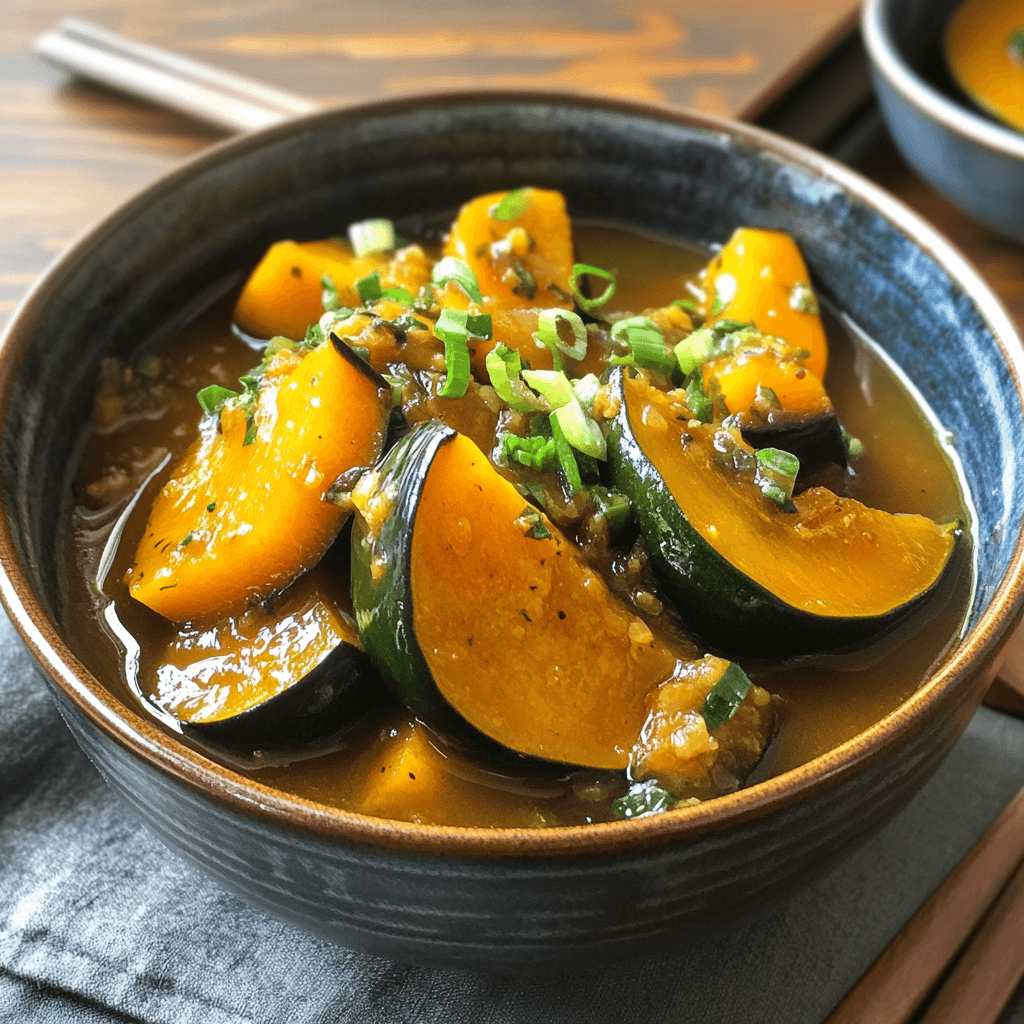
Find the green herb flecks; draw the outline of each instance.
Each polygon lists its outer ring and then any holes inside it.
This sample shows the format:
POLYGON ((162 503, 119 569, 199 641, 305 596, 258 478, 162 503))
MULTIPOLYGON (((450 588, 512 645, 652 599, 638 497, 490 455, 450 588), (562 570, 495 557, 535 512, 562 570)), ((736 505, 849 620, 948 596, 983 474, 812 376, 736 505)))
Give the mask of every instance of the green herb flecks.
POLYGON ((491 217, 496 220, 503 221, 509 221, 517 219, 523 215, 529 207, 532 197, 532 191, 527 185, 509 191, 506 195, 491 211, 491 217))
POLYGON ((621 820, 645 817, 665 812, 674 806, 675 800, 671 794, 662 788, 653 779, 644 782, 632 784, 627 794, 612 801, 611 807, 614 817, 621 820))
POLYGON ((471 300, 478 304, 483 302, 482 296, 475 275, 469 266, 464 261, 452 256, 446 256, 435 264, 432 273, 432 280, 435 285, 443 288, 447 282, 452 281, 459 285, 471 300))
POLYGON ((865 452, 865 447, 862 441, 850 434, 844 428, 842 431, 842 437, 845 449, 848 456, 862 456, 865 452))
POLYGON ((734 276, 723 272, 716 277, 714 295, 711 310, 711 315, 716 316, 729 306, 735 297, 737 290, 737 282, 734 276))
POLYGON ((361 304, 366 307, 381 299, 383 293, 379 272, 375 270, 370 274, 356 281, 354 286, 360 297, 361 304))
POLYGON ((726 670, 707 695, 702 711, 708 732, 712 733, 718 726, 731 719, 745 699, 752 685, 751 681, 741 667, 735 663, 730 663, 726 670))
POLYGON ((537 540, 549 539, 551 535, 539 512, 530 506, 526 506, 518 518, 517 522, 528 527, 525 533, 526 537, 537 540))
POLYGON ((354 223, 348 226, 348 235, 353 250, 356 257, 361 257, 371 253, 376 253, 393 251, 396 245, 396 239, 393 221, 383 218, 376 218, 354 223))
POLYGON ((799 459, 790 453, 776 448, 764 448, 756 451, 757 469, 755 480, 764 495, 780 505, 788 505, 792 496, 794 486, 800 467, 799 459))

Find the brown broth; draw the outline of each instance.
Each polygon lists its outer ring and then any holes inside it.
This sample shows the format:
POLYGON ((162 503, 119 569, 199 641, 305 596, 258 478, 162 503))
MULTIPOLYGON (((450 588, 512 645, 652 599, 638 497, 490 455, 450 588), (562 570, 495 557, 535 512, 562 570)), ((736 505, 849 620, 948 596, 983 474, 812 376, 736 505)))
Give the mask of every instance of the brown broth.
MULTIPOLYGON (((177 725, 141 697, 156 692, 157 665, 151 653, 171 643, 178 629, 129 597, 123 579, 145 525, 148 507, 193 438, 201 416, 194 393, 211 382, 229 387, 259 359, 257 351, 229 328, 233 294, 216 303, 151 351, 160 358, 161 402, 139 405, 107 430, 94 430, 86 441, 75 488, 69 544, 68 637, 86 665, 125 701, 143 705, 173 731, 177 725), (129 517, 105 574, 103 553, 115 524, 138 485, 152 471, 134 514, 129 517), (170 456, 153 472, 164 449, 170 456)), ((579 824, 611 818, 610 800, 626 791, 628 782, 616 773, 552 768, 495 766, 431 733, 404 711, 388 706, 326 753, 281 765, 214 752, 213 757, 274 788, 328 805, 428 823, 509 827, 579 824), (367 803, 366 781, 380 772, 393 780, 391 804, 367 803), (414 761, 422 772, 405 771, 414 761)), ((781 698, 778 731, 754 777, 769 778, 824 753, 878 721, 910 696, 957 639, 971 595, 970 543, 958 544, 957 566, 921 612, 892 636, 860 654, 775 666, 750 666, 751 677, 781 698)), ((825 316, 831 351, 827 387, 843 425, 866 445, 855 476, 832 466, 817 472, 814 482, 891 512, 918 512, 941 522, 968 519, 955 468, 923 411, 876 353, 858 342, 836 317, 825 316)), ((577 259, 619 272, 614 308, 640 310, 682 297, 707 254, 615 227, 583 224, 575 229, 577 259)), ((335 576, 320 571, 340 608, 348 607, 343 565, 335 576)))

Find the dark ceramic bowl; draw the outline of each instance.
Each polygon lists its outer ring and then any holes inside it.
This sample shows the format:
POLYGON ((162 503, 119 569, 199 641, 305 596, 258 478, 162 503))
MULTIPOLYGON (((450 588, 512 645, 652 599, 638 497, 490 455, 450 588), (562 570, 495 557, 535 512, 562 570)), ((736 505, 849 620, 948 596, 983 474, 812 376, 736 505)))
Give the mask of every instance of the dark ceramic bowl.
POLYGON ((1024 243, 1024 136, 973 108, 954 85, 942 62, 941 41, 947 22, 962 0, 865 0, 862 17, 863 35, 883 116, 900 152, 922 177, 960 209, 989 228, 1024 243))
POLYGON ((487 94, 403 100, 307 117, 221 145, 160 180, 99 225, 56 263, 17 312, 0 349, 3 520, 0 524, 3 601, 43 669, 67 723, 109 783, 168 845, 244 899, 304 929, 375 954, 428 964, 512 970, 586 964, 699 938, 710 922, 750 909, 856 843, 906 802, 937 766, 976 710, 1022 603, 1019 515, 1024 499, 1021 349, 1008 319, 980 278, 939 235, 897 202, 854 174, 803 148, 746 126, 653 108, 563 96, 487 94), (375 820, 289 797, 238 775, 176 742, 138 708, 120 701, 64 639, 61 527, 75 448, 103 355, 128 355, 213 282, 254 262, 270 242, 281 237, 319 237, 331 226, 374 215, 447 210, 474 194, 527 182, 562 189, 573 212, 712 245, 743 223, 784 229, 796 236, 820 287, 896 360, 953 434, 977 511, 977 588, 970 608, 970 633, 918 693, 876 726, 800 769, 715 801, 649 818, 573 829, 487 831, 375 820))

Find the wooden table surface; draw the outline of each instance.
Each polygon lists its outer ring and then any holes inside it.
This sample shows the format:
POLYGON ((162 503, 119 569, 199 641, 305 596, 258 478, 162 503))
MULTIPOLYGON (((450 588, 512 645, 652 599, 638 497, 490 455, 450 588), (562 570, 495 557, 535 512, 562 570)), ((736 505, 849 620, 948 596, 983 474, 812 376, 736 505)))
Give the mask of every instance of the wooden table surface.
MULTIPOLYGON (((856 9, 854 0, 828 6, 817 0, 741 0, 714 6, 695 0, 645 0, 637 6, 598 0, 582 6, 570 0, 529 0, 503 5, 457 0, 368 2, 347 0, 319 6, 288 0, 253 0, 246 6, 213 0, 157 0, 131 5, 122 0, 8 0, 0 33, 0 327, 45 266, 90 224, 178 162, 224 136, 220 131, 68 77, 31 56, 32 39, 68 15, 87 18, 139 40, 159 45, 331 104, 437 89, 478 86, 564 88, 691 107, 716 114, 750 116, 789 67, 799 64, 856 9)), ((968 220, 920 180, 885 143, 872 156, 865 172, 929 219, 975 263, 1024 332, 1024 250, 968 220)), ((1024 636, 1017 634, 1003 674, 1018 696, 1005 687, 998 694, 1003 704, 1024 714, 1024 636)))

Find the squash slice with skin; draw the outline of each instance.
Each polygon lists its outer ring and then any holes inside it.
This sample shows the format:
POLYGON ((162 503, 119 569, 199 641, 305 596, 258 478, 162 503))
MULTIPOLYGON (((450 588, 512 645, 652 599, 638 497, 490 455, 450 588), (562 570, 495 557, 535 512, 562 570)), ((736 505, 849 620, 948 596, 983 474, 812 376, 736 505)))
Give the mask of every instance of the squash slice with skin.
MULTIPOLYGON (((423 426, 399 443, 355 503, 362 513, 353 523, 353 601, 363 645, 410 709, 443 731, 466 734, 465 723, 496 743, 526 755, 598 768, 625 769, 649 713, 647 698, 661 684, 676 677, 694 651, 658 635, 613 594, 545 515, 531 508, 470 440, 435 422, 423 426)), ((764 748, 767 726, 756 741, 764 748)))
POLYGON ((249 415, 241 402, 228 402, 217 417, 208 415, 201 427, 201 434, 156 499, 127 579, 131 595, 171 621, 210 620, 237 612, 279 590, 317 562, 338 533, 348 514, 324 499, 329 486, 346 470, 375 463, 384 445, 392 404, 390 386, 341 341, 331 338, 304 355, 288 348, 274 355, 263 373, 251 423, 253 436, 248 445, 249 415))
MULTIPOLYGON (((609 383, 619 405, 609 437, 609 462, 614 486, 629 496, 656 573, 689 628, 712 649, 732 656, 781 657, 857 648, 893 629, 924 603, 952 564, 958 524, 938 525, 920 515, 893 515, 832 494, 824 488, 811 488, 796 496, 790 512, 765 497, 752 477, 720 465, 714 442, 721 429, 711 424, 689 425, 689 412, 646 381, 616 369, 609 383)), ((740 440, 732 442, 750 452, 740 440)))

